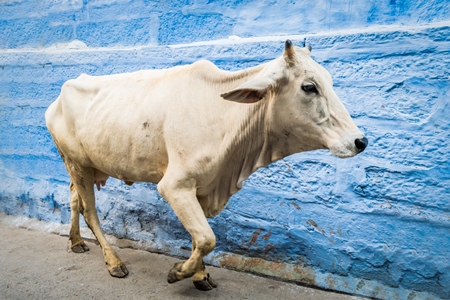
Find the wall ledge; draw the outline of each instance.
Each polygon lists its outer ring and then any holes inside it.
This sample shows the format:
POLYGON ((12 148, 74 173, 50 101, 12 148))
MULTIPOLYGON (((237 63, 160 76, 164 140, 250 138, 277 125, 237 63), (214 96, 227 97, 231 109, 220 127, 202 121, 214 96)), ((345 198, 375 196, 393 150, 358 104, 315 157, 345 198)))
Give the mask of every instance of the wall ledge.
POLYGON ((296 40, 307 40, 310 38, 318 38, 340 36, 368 34, 383 34, 391 32, 406 32, 414 34, 428 29, 450 27, 450 21, 445 21, 441 22, 437 22, 421 25, 386 25, 372 26, 339 30, 331 30, 301 34, 249 37, 229 36, 228 38, 194 42, 190 43, 185 43, 162 45, 149 44, 149 45, 124 46, 98 47, 88 47, 84 42, 77 40, 65 43, 59 43, 53 44, 47 47, 31 48, 0 49, 0 54, 5 53, 42 52, 46 53, 77 52, 117 51, 122 51, 143 50, 151 48, 174 48, 172 49, 205 46, 235 45, 244 44, 276 42, 281 42, 287 39, 296 40))

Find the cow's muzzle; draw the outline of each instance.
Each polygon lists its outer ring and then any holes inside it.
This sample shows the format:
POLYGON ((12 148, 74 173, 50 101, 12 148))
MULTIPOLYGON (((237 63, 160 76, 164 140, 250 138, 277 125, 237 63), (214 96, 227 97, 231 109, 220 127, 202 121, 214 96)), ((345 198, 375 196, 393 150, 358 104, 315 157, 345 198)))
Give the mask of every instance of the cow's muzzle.
POLYGON ((355 139, 355 145, 358 151, 358 153, 360 153, 364 151, 368 144, 368 139, 365 137, 361 138, 355 139))

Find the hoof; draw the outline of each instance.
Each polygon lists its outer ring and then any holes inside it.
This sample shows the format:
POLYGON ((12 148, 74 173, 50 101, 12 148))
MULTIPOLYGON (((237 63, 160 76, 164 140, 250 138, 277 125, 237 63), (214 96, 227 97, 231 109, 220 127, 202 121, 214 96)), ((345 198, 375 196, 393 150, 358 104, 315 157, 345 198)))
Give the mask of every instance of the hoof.
POLYGON ((175 264, 169 272, 167 279, 168 283, 173 283, 179 281, 183 279, 179 273, 181 272, 181 268, 183 264, 183 262, 179 262, 175 264))
POLYGON ((115 267, 109 268, 108 269, 109 272, 111 276, 115 277, 122 278, 128 275, 129 272, 128 271, 126 267, 122 262, 121 264, 115 267))
POLYGON ((82 242, 80 243, 79 243, 71 247, 72 252, 77 253, 83 253, 89 251, 89 247, 83 242, 82 242))
POLYGON ((207 291, 212 290, 212 289, 217 287, 217 285, 214 280, 210 277, 209 273, 202 279, 204 280, 197 281, 193 281, 194 285, 198 290, 207 291))

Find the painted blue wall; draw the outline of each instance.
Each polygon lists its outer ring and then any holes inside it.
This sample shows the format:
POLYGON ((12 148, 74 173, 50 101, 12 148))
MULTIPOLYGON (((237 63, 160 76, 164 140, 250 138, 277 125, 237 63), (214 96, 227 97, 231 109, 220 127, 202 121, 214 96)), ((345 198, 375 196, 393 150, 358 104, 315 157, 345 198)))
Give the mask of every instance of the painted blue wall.
POLYGON ((164 1, 140 0, 31 0, 3 0, 1 4, 0 19, 0 48, 46 47, 58 42, 69 42, 75 39, 81 40, 90 47, 125 46, 187 43, 222 38, 234 35, 245 37, 296 34, 393 24, 414 25, 448 20, 449 1, 432 0, 428 1, 400 0, 358 0, 336 1, 331 0, 311 1, 256 1, 248 0, 238 1, 196 0, 164 1))
MULTIPOLYGON (((67 224, 70 220, 68 175, 45 127, 43 115, 47 107, 58 95, 63 82, 82 73, 98 75, 166 67, 193 62, 201 58, 209 59, 222 68, 232 70, 255 65, 281 55, 286 34, 299 46, 305 40, 313 46, 313 57, 328 69, 334 78, 335 89, 357 123, 367 134, 371 145, 364 153, 354 158, 341 160, 321 151, 293 155, 255 173, 244 184, 244 188, 232 198, 224 211, 210 222, 217 236, 218 245, 208 262, 220 265, 220 253, 232 253, 300 266, 314 272, 312 285, 384 299, 401 299, 450 298, 450 70, 450 1, 444 1, 334 1, 208 1, 56 0, 36 1, 7 0, 0 3, 0 75, 0 212, 67 224)), ((178 255, 189 255, 190 238, 166 203, 151 184, 136 184, 131 187, 110 179, 108 185, 97 194, 97 205, 104 230, 121 238, 147 241, 153 250, 178 255)))

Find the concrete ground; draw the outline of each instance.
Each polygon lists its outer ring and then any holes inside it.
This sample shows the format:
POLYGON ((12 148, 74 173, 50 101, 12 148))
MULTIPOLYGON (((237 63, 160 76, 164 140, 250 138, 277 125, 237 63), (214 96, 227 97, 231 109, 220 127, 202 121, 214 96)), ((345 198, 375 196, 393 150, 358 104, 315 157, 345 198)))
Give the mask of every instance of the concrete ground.
POLYGON ((314 289, 229 270, 212 267, 208 267, 211 276, 218 284, 218 288, 207 292, 198 291, 194 287, 190 278, 174 284, 168 284, 166 279, 167 272, 178 259, 145 251, 129 249, 116 249, 130 272, 126 278, 118 279, 110 276, 103 261, 100 247, 91 242, 86 242, 91 250, 81 254, 67 252, 68 238, 59 235, 10 226, 0 219, 0 299, 44 299, 48 300, 55 299, 171 299, 266 299, 339 300, 360 299, 362 298, 314 289))

